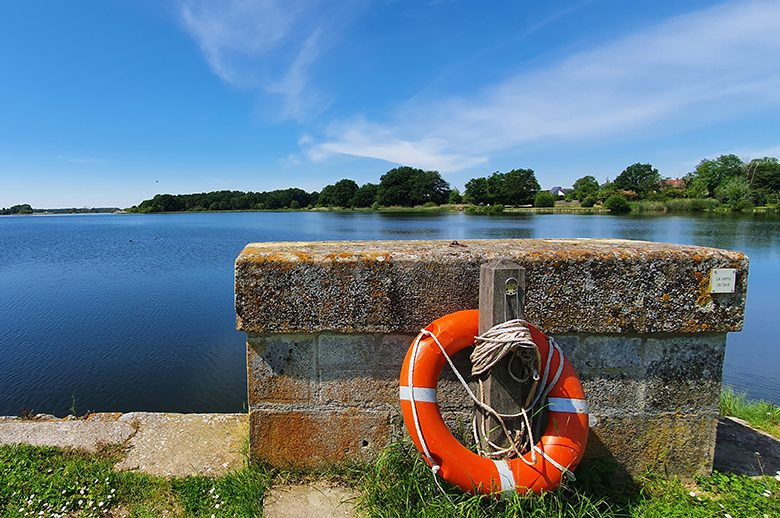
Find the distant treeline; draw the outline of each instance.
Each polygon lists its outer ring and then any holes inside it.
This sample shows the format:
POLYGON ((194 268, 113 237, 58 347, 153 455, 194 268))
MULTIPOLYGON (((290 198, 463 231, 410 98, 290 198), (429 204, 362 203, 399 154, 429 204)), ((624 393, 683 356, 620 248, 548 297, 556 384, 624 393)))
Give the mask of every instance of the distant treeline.
POLYGON ((59 214, 80 214, 103 213, 114 213, 122 210, 116 207, 95 207, 93 208, 66 208, 44 209, 34 209, 34 213, 59 214))
MULTIPOLYGON (((359 208, 371 208, 395 206, 407 207, 462 203, 464 198, 457 189, 452 189, 438 171, 428 171, 405 166, 392 169, 380 177, 379 183, 368 183, 361 185, 350 179, 343 179, 324 187, 321 192, 308 192, 297 188, 260 192, 224 191, 181 195, 159 194, 128 210, 132 212, 150 213, 154 212, 293 209, 323 207, 359 208)), ((471 180, 467 185, 469 202, 475 204, 501 204, 518 205, 531 203, 539 189, 539 185, 531 169, 521 169, 503 173, 497 172, 488 177, 471 180)))
POLYGON ((263 192, 219 191, 204 193, 176 195, 168 194, 159 194, 128 210, 132 212, 220 211, 231 210, 265 210, 294 209, 320 207, 348 207, 365 208, 377 205, 392 206, 410 206, 447 203, 450 198, 450 186, 437 171, 426 171, 409 167, 398 167, 387 172, 380 179, 379 184, 367 183, 360 186, 352 179, 344 179, 323 188, 321 192, 308 192, 298 188, 292 188, 263 192))
POLYGON ((503 173, 497 171, 487 176, 469 179, 463 194, 449 185, 437 171, 427 171, 404 166, 392 169, 381 176, 379 182, 359 185, 352 179, 343 179, 324 187, 321 192, 310 192, 297 188, 260 192, 224 191, 181 195, 159 194, 127 210, 134 212, 161 212, 298 209, 322 207, 345 208, 362 208, 430 206, 467 203, 471 206, 467 210, 476 213, 493 213, 502 211, 504 206, 522 206, 551 207, 562 198, 572 203, 585 207, 602 206, 614 212, 633 210, 709 210, 722 205, 736 210, 777 203, 780 186, 780 163, 776 158, 766 157, 745 163, 735 155, 723 155, 717 158, 702 160, 693 171, 682 178, 664 178, 651 163, 636 163, 628 166, 611 181, 600 182, 591 174, 576 180, 570 189, 555 188, 555 194, 541 189, 533 169, 516 169, 503 173))
POLYGON ((45 209, 35 209, 29 204, 22 204, 18 205, 15 205, 9 208, 4 208, 0 209, 0 215, 27 214, 70 214, 93 213, 112 213, 120 211, 121 209, 114 207, 79 208, 67 208, 45 209))
POLYGON ((4 208, 0 209, 0 215, 26 214, 31 214, 34 212, 32 207, 28 204, 21 204, 19 205, 15 205, 9 208, 4 208))

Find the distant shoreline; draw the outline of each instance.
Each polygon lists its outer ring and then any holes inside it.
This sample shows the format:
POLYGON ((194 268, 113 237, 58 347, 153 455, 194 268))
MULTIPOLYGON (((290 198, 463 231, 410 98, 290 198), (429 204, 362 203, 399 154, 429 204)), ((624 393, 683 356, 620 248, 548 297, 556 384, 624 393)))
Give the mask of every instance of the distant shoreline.
MULTIPOLYGON (((224 210, 203 210, 152 212, 129 211, 125 209, 113 208, 75 209, 37 209, 31 214, 8 214, 0 216, 37 216, 103 214, 132 215, 219 213, 253 213, 257 212, 274 213, 300 212, 363 213, 395 213, 426 214, 449 213, 465 213, 471 215, 532 214, 610 214, 609 210, 601 206, 590 207, 572 206, 540 207, 504 207, 501 211, 491 212, 485 207, 476 207, 463 204, 447 204, 436 206, 427 206, 405 207, 397 206, 373 208, 352 208, 330 207, 262 209, 224 210)), ((634 208, 626 214, 664 215, 669 214, 712 213, 724 215, 747 214, 761 214, 780 215, 780 208, 776 206, 760 206, 735 211, 725 207, 719 207, 701 210, 650 210, 639 208, 634 208)))

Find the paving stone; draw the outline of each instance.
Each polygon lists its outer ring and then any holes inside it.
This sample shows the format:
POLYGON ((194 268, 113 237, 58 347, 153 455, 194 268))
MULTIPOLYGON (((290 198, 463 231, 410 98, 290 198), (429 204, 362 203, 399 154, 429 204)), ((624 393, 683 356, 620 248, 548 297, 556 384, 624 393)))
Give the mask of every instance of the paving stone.
POLYGON ((356 493, 352 490, 341 486, 329 485, 325 483, 317 483, 309 485, 298 485, 274 487, 266 495, 264 502, 264 515, 269 518, 351 518, 355 516, 354 503, 356 499, 356 493))
POLYGON ((766 433, 751 427, 745 421, 732 417, 726 417, 719 420, 717 428, 717 436, 713 466, 717 471, 726 471, 753 476, 766 475, 773 475, 780 470, 780 440, 766 433))
POLYGON ((95 413, 96 417, 78 420, 49 418, 30 420, 18 418, 3 418, 0 422, 0 445, 18 444, 22 443, 37 446, 50 446, 66 448, 74 448, 94 452, 104 445, 121 445, 131 437, 135 431, 131 424, 118 420, 119 414, 111 414, 107 417, 95 413))
POLYGON ((193 475, 217 476, 242 467, 245 458, 242 452, 248 436, 248 418, 246 414, 172 414, 135 412, 122 415, 118 420, 138 430, 127 443, 128 448, 127 457, 116 465, 116 469, 139 471, 154 475, 179 477, 193 475))

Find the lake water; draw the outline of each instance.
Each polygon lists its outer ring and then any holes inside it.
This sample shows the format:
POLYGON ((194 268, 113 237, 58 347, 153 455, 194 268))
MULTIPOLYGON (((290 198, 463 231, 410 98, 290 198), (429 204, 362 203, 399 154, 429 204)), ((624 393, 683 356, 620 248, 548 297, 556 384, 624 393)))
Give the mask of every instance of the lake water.
POLYGON ((710 246, 743 251, 751 257, 745 331, 729 335, 724 372, 724 380, 752 396, 780 403, 780 361, 775 327, 780 316, 774 299, 780 292, 780 219, 760 216, 708 216, 510 215, 489 217, 458 214, 414 215, 364 213, 194 213, 165 215, 95 215, 0 217, 0 415, 19 413, 23 408, 65 416, 74 404, 76 411, 132 411, 223 412, 243 410, 246 398, 244 334, 234 331, 233 286, 233 261, 245 244, 254 241, 385 239, 437 239, 589 237, 636 239, 710 246))

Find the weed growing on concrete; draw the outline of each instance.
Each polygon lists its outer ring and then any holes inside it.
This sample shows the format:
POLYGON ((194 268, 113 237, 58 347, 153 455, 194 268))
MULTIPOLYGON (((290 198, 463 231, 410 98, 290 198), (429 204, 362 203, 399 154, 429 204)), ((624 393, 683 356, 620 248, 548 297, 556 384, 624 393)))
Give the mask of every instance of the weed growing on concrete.
POLYGON ((745 421, 755 428, 762 430, 775 436, 780 438, 780 407, 769 402, 760 400, 754 401, 749 401, 745 393, 739 392, 731 387, 725 387, 721 393, 720 402, 720 413, 724 416, 731 416, 736 417, 745 421))

